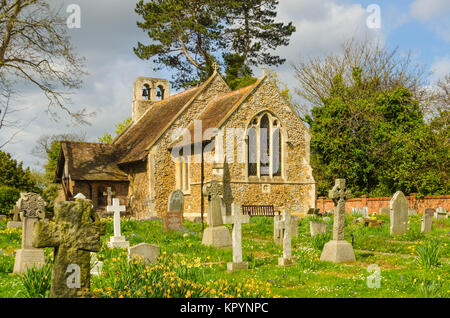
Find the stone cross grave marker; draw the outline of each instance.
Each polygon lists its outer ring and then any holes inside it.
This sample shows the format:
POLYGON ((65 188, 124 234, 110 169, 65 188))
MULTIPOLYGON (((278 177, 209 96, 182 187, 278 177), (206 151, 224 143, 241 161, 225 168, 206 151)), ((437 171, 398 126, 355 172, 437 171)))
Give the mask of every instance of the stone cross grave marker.
POLYGON ((427 213, 425 212, 422 217, 421 232, 423 233, 427 233, 431 232, 432 228, 433 218, 433 214, 427 213))
POLYGON ((111 206, 112 204, 112 198, 115 194, 115 192, 111 190, 113 189, 111 187, 107 187, 107 191, 103 192, 103 195, 106 196, 107 196, 107 206, 111 206))
POLYGON ((184 193, 180 190, 175 190, 169 195, 168 206, 168 210, 163 218, 164 232, 173 230, 175 231, 182 230, 184 227, 183 221, 184 205, 184 193))
POLYGON ((204 195, 208 197, 208 226, 205 230, 203 236, 202 242, 204 245, 218 247, 229 247, 232 245, 231 238, 228 228, 223 225, 222 212, 222 200, 221 196, 224 192, 223 187, 217 180, 213 180, 204 186, 204 195))
POLYGON ((408 223, 408 212, 409 202, 401 191, 397 191, 392 198, 390 202, 390 235, 399 235, 407 233, 408 223))
POLYGON ((18 209, 22 216, 22 242, 21 249, 17 250, 16 253, 15 262, 13 272, 16 273, 25 273, 28 267, 41 266, 45 264, 44 250, 42 249, 34 248, 32 244, 33 234, 33 230, 35 225, 44 214, 45 217, 45 209, 46 203, 38 194, 32 193, 21 193, 21 196, 18 202, 18 209))
POLYGON ((333 240, 332 240, 325 244, 320 259, 324 261, 330 261, 336 263, 351 261, 356 261, 352 245, 345 240, 345 206, 346 200, 350 197, 351 193, 346 187, 345 183, 345 179, 336 179, 333 189, 329 191, 329 197, 333 200, 335 207, 333 233, 333 240))
POLYGON ((292 257, 291 240, 292 242, 292 218, 291 213, 287 210, 283 210, 282 215, 282 219, 279 224, 279 228, 283 229, 284 234, 283 235, 283 256, 278 259, 278 266, 288 266, 293 264, 292 257))
POLYGON ((33 246, 38 248, 51 247, 55 248, 54 255, 54 262, 52 272, 52 279, 50 296, 53 298, 65 298, 90 297, 90 270, 91 252, 97 252, 101 249, 100 236, 105 234, 105 223, 101 222, 98 216, 92 209, 92 202, 89 200, 78 199, 75 201, 60 201, 55 204, 55 216, 54 221, 43 221, 37 222, 34 229, 33 242, 33 246))
POLYGON ((232 224, 233 227, 232 232, 233 258, 233 261, 227 263, 227 270, 231 272, 242 269, 248 269, 248 263, 242 261, 242 224, 249 223, 250 221, 249 215, 243 215, 241 205, 236 204, 232 204, 232 216, 225 216, 225 224, 232 224))
POLYGON ((7 228, 22 228, 22 222, 20 218, 20 213, 19 209, 16 204, 10 212, 13 216, 13 220, 8 222, 7 224, 7 228))
POLYGON ((125 237, 121 235, 121 223, 120 213, 126 211, 126 207, 124 205, 120 205, 120 198, 114 198, 112 206, 107 206, 107 212, 113 212, 114 214, 113 218, 114 230, 114 236, 111 237, 107 245, 111 248, 129 248, 129 242, 125 238, 125 237))

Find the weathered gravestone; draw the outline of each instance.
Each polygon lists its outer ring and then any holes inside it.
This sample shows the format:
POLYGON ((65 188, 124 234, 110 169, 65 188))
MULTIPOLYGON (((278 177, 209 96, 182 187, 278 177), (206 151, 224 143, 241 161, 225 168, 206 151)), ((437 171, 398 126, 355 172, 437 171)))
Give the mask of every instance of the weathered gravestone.
POLYGON ((23 221, 22 228, 22 248, 16 251, 16 255, 13 273, 25 273, 29 267, 37 266, 38 267, 44 265, 45 261, 44 250, 33 247, 32 243, 33 237, 33 232, 36 222, 45 215, 45 209, 46 203, 38 194, 32 193, 21 193, 21 197, 18 202, 18 208, 19 212, 22 216, 23 221))
POLYGON ((233 224, 232 234, 233 256, 233 261, 227 263, 227 270, 230 272, 243 269, 248 269, 248 262, 243 262, 242 257, 242 224, 250 222, 249 215, 243 215, 241 205, 232 204, 232 216, 225 216, 225 224, 233 224))
POLYGON ((279 225, 282 230, 283 228, 283 256, 278 259, 278 266, 289 266, 293 264, 292 255, 291 243, 292 239, 292 232, 291 234, 292 226, 292 218, 291 213, 287 210, 283 210, 282 215, 282 219, 279 225))
POLYGON ((333 189, 329 191, 329 196, 334 202, 335 207, 333 234, 333 240, 332 240, 325 244, 321 255, 320 260, 325 261, 329 261, 336 263, 351 261, 356 261, 352 245, 346 241, 344 236, 345 232, 345 203, 347 199, 351 195, 350 191, 346 189, 345 183, 345 179, 336 179, 333 189))
POLYGON ((125 237, 121 235, 121 223, 120 212, 125 212, 126 208, 125 206, 121 205, 120 204, 120 199, 118 198, 114 198, 113 201, 113 205, 111 206, 107 206, 107 211, 109 212, 113 212, 114 214, 114 236, 110 237, 110 242, 108 242, 107 246, 111 248, 127 248, 129 247, 129 243, 130 242, 126 241, 125 237))
POLYGON ((169 195, 168 206, 168 210, 163 218, 164 228, 164 232, 171 231, 176 231, 184 229, 183 219, 184 207, 184 193, 180 190, 175 190, 169 195))
POLYGON ((390 216, 390 208, 388 207, 382 207, 380 210, 380 214, 386 216, 390 216))
MULTIPOLYGON (((284 229, 285 228, 281 227, 283 215, 275 215, 274 218, 274 242, 277 244, 283 244, 284 234, 284 229)), ((298 222, 299 218, 300 217, 291 215, 291 233, 292 237, 294 237, 298 235, 298 222)))
POLYGON ((74 202, 60 201, 55 204, 55 214, 54 221, 43 221, 37 222, 34 229, 33 242, 33 246, 38 248, 51 247, 55 248, 50 296, 53 298, 65 298, 90 297, 90 276, 91 252, 97 252, 101 249, 100 236, 105 234, 105 223, 101 222, 98 216, 92 209, 92 202, 89 200, 78 199, 74 202))
POLYGON ((128 248, 128 256, 129 260, 137 259, 148 263, 152 263, 156 261, 159 255, 159 246, 146 243, 142 243, 138 244, 128 248))
POLYGON ((439 220, 442 219, 448 218, 447 211, 442 207, 438 207, 436 210, 435 214, 435 218, 439 220))
POLYGON ((401 191, 397 191, 392 198, 390 202, 390 235, 399 235, 407 233, 408 223, 408 210, 409 202, 401 191))
POLYGON ((7 224, 7 228, 21 228, 22 226, 22 222, 20 219, 20 213, 19 209, 16 204, 10 212, 13 216, 13 220, 8 222, 7 224))
POLYGON ((359 208, 353 207, 351 208, 352 214, 352 216, 367 217, 368 217, 368 207, 359 208))
POLYGON ((327 224, 323 222, 311 221, 310 222, 310 231, 311 237, 315 236, 316 235, 326 233, 326 228, 327 224))
POLYGON ((422 221, 421 230, 422 233, 427 233, 431 232, 432 228, 433 218, 433 214, 428 213, 424 213, 422 217, 422 221))
POLYGON ((223 195, 223 187, 217 180, 212 180, 210 183, 205 185, 203 193, 208 197, 208 226, 205 230, 203 236, 202 242, 204 245, 218 247, 228 247, 232 246, 232 242, 230 234, 228 228, 223 225, 222 212, 222 201, 220 196, 223 195))
POLYGON ((424 212, 424 214, 429 214, 434 216, 436 211, 435 210, 435 209, 430 208, 426 208, 424 212))
POLYGON ((103 196, 106 196, 107 198, 107 206, 111 206, 112 205, 112 201, 113 197, 115 194, 115 192, 111 190, 113 189, 111 187, 107 187, 107 191, 103 192, 103 196))

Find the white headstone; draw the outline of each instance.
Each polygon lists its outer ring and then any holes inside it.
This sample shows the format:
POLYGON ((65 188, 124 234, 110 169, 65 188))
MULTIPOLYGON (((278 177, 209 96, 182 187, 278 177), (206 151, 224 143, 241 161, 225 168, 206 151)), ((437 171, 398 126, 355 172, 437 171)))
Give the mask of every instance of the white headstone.
POLYGON ((292 265, 292 251, 291 247, 292 233, 291 234, 292 226, 291 213, 287 210, 283 210, 282 217, 282 219, 279 224, 279 227, 284 230, 283 241, 283 257, 279 258, 277 263, 281 266, 287 266, 292 265))
POLYGON ((114 214, 114 236, 110 238, 110 242, 108 244, 109 247, 114 248, 128 248, 129 246, 129 242, 125 240, 125 237, 121 236, 121 235, 120 212, 124 212, 126 211, 126 207, 122 205, 120 205, 120 201, 119 198, 114 198, 113 201, 113 205, 111 206, 107 206, 107 212, 113 212, 114 214))
POLYGON ((78 194, 74 196, 74 199, 86 199, 86 195, 85 197, 82 193, 78 193, 78 194))
POLYGON ((233 225, 232 234, 233 258, 233 262, 228 263, 227 266, 228 271, 232 271, 240 269, 248 269, 248 263, 242 261, 242 224, 249 223, 249 216, 242 213, 241 205, 232 204, 232 216, 225 216, 224 223, 233 225))
POLYGON ((145 262, 152 263, 156 261, 159 255, 159 246, 146 243, 142 243, 138 244, 128 248, 129 261, 130 259, 136 258, 145 262))

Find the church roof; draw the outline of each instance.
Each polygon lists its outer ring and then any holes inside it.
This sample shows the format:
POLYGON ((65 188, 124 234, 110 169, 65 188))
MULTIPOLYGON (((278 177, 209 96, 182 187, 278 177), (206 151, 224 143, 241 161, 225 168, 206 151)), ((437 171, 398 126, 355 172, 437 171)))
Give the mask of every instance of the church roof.
MULTIPOLYGON (((203 133, 208 129, 215 128, 220 128, 222 124, 234 111, 259 85, 265 77, 265 75, 253 84, 232 92, 222 95, 211 101, 199 116, 198 120, 202 120, 202 141, 209 141, 211 136, 208 136, 203 133)), ((187 128, 193 142, 194 139, 194 125, 193 123, 187 128)), ((172 143, 171 147, 180 146, 179 142, 182 138, 181 136, 178 140, 172 143)))
POLYGON ((72 180, 78 180, 101 181, 105 180, 112 181, 128 181, 128 177, 115 163, 118 157, 113 146, 108 144, 81 142, 77 142, 61 141, 61 150, 56 175, 56 179, 60 179, 62 177, 64 166, 64 159, 67 160, 70 176, 72 180))

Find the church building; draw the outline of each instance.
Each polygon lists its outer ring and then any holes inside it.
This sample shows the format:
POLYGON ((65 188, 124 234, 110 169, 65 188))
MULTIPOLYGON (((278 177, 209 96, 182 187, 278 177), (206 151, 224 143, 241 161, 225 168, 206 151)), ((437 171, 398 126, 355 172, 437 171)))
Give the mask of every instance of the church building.
POLYGON ((100 212, 105 210, 108 196, 117 197, 131 215, 138 218, 164 215, 167 210, 167 201, 170 193, 178 189, 183 191, 185 198, 185 217, 200 216, 201 211, 207 211, 207 200, 202 199, 204 185, 213 179, 218 179, 224 186, 223 200, 228 214, 232 203, 251 205, 274 205, 276 210, 288 209, 294 213, 304 213, 315 206, 315 184, 310 163, 310 133, 293 107, 282 95, 270 76, 263 74, 253 85, 234 91, 229 88, 219 73, 215 71, 213 75, 201 85, 170 96, 170 86, 168 80, 140 77, 134 83, 134 99, 132 103, 132 122, 109 144, 61 141, 61 150, 55 180, 63 185, 61 199, 70 200, 78 193, 82 193, 93 202, 96 209, 100 212))

